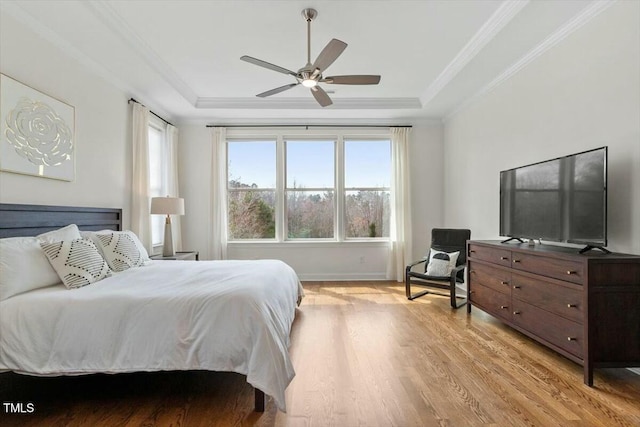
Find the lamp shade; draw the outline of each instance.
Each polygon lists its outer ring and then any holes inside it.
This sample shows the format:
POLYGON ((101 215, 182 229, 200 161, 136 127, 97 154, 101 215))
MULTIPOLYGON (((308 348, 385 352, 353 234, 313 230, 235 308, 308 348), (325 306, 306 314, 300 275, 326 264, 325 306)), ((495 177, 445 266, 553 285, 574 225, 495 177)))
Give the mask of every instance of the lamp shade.
POLYGON ((166 197, 155 197, 151 199, 151 204, 150 213, 153 214, 178 215, 184 215, 185 211, 184 206, 184 198, 166 197))

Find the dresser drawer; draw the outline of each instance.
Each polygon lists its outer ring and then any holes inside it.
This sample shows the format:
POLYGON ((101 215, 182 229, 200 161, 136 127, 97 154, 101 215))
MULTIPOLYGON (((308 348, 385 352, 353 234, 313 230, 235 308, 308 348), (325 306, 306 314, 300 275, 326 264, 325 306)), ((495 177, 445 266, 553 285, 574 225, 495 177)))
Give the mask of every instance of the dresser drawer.
POLYGON ((473 304, 481 308, 488 313, 505 320, 510 321, 511 317, 510 296, 506 294, 496 291, 488 287, 470 282, 470 299, 473 304))
POLYGON ((536 255, 532 255, 514 252, 512 260, 512 267, 515 269, 525 271, 579 284, 583 282, 584 275, 583 268, 583 264, 580 262, 536 255))
POLYGON ((469 261, 469 279, 470 283, 479 284, 490 288, 496 291, 508 294, 512 293, 510 292, 511 271, 475 262, 469 261))
POLYGON ((540 279, 532 278, 515 273, 512 273, 512 298, 518 299, 525 302, 579 323, 583 323, 584 313, 584 308, 582 302, 582 291, 540 279))
POLYGON ((509 267, 511 266, 511 251, 507 249, 493 248, 473 244, 469 244, 469 252, 468 257, 469 257, 489 262, 509 267))
POLYGON ((513 299, 513 311, 512 320, 514 324, 522 328, 568 352, 578 357, 583 358, 583 325, 553 314, 517 299, 513 299))

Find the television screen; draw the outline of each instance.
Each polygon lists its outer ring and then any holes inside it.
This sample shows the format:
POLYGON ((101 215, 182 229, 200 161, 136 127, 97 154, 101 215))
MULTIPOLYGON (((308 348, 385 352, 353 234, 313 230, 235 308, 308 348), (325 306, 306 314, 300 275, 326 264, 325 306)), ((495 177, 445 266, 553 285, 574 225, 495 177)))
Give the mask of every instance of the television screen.
POLYGON ((607 242, 606 224, 607 204, 607 146, 597 149, 500 172, 500 232, 502 236, 558 241, 600 246, 606 246, 607 242))

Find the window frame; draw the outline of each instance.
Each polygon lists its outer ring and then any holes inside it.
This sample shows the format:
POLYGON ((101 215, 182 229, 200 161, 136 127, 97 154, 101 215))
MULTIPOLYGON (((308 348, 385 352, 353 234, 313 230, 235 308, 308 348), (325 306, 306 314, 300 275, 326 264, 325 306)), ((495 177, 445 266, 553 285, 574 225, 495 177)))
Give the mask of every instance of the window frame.
MULTIPOLYGON (((389 128, 342 128, 338 127, 311 129, 303 131, 287 128, 249 128, 235 127, 227 129, 227 135, 225 151, 226 155, 226 165, 228 169, 228 143, 239 140, 244 141, 272 139, 276 139, 276 207, 275 211, 276 225, 275 239, 228 239, 227 244, 232 245, 248 245, 255 244, 265 247, 279 247, 283 245, 292 245, 310 247, 318 245, 327 246, 348 244, 353 245, 377 246, 389 244, 390 237, 346 237, 346 192, 352 189, 345 189, 345 157, 344 142, 358 140, 373 140, 388 141, 391 149, 391 134, 389 128), (287 141, 321 140, 334 141, 334 238, 288 238, 287 221, 286 188, 286 152, 285 143, 287 141)), ((377 191, 381 189, 391 192, 391 188, 383 187, 371 187, 370 189, 377 191)), ((229 177, 227 170, 226 196, 228 201, 229 185, 228 181, 229 177)), ((324 191, 324 189, 306 188, 302 191, 324 191)), ((227 233, 230 226, 227 222, 227 233)))

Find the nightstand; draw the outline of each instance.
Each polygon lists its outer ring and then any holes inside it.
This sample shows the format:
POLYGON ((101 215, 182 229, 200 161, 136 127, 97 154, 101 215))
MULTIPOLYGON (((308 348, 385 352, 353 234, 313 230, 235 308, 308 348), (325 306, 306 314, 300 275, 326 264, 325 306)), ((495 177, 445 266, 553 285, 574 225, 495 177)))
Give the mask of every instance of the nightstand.
POLYGON ((192 260, 199 261, 199 251, 183 251, 181 252, 175 252, 175 255, 170 257, 165 257, 161 255, 156 255, 150 256, 150 259, 155 260, 192 260))

